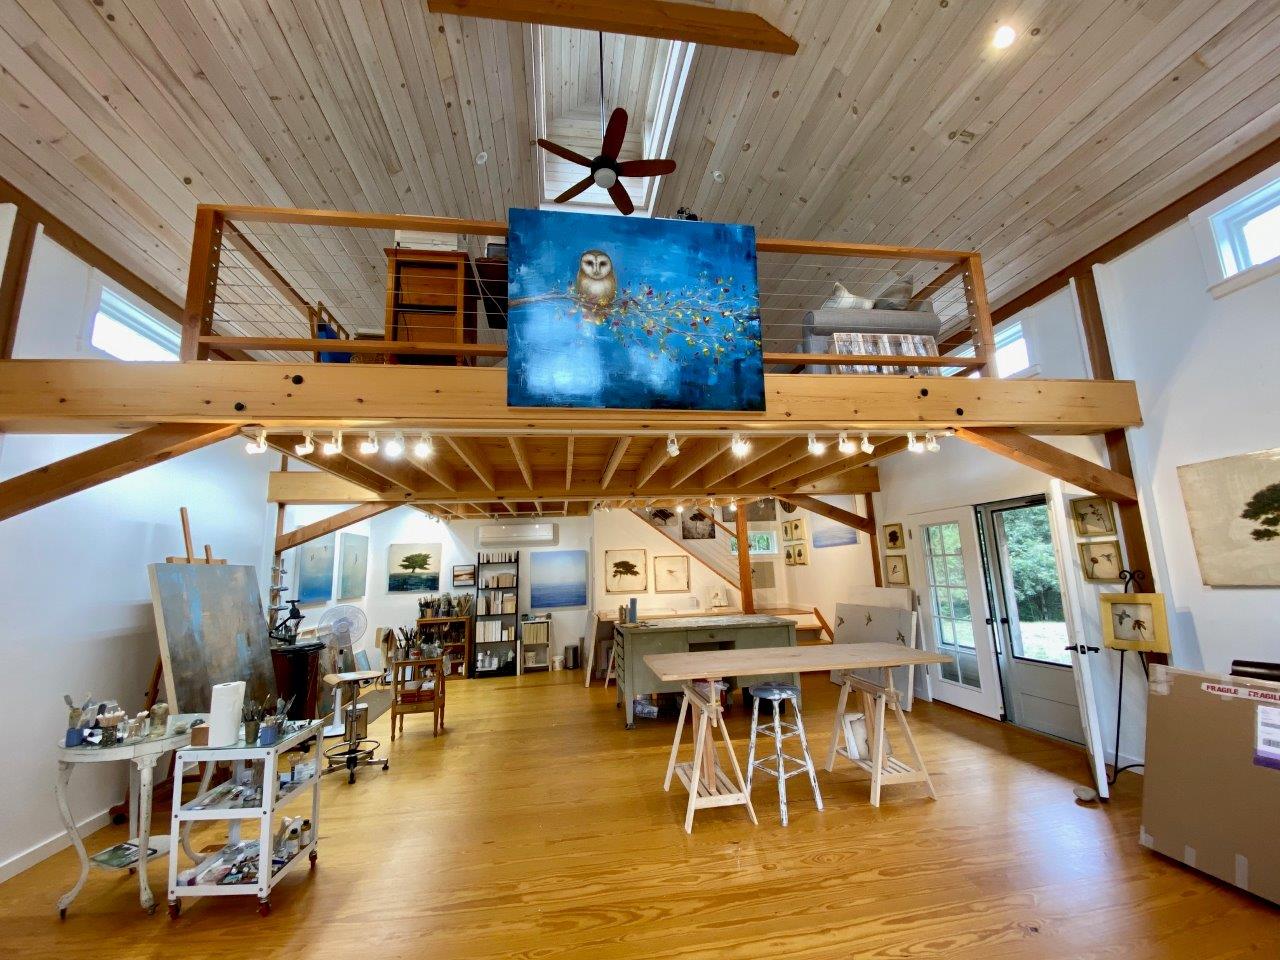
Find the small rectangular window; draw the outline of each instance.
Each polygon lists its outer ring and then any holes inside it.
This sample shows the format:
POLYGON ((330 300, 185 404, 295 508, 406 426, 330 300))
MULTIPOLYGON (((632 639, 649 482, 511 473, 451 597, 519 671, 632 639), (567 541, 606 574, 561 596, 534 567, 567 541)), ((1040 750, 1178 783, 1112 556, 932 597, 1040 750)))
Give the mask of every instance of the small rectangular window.
POLYGON ((1231 276, 1280 257, 1280 179, 1265 186, 1230 204, 1209 218, 1224 278, 1231 276))
POLYGON ((173 361, 179 358, 180 334, 172 326, 150 315, 115 293, 103 287, 98 310, 93 319, 90 340, 93 347, 119 359, 131 361, 173 361))
MULTIPOLYGON (((1006 325, 995 332, 996 364, 999 377, 1006 378, 1017 376, 1027 370, 1031 365, 1029 352, 1021 322, 1006 325)), ((970 358, 975 356, 975 350, 972 343, 948 354, 958 358, 970 358)), ((945 376, 958 375, 962 369, 958 367, 943 367, 941 373, 945 376)), ((975 370, 967 375, 975 378, 980 374, 975 370)))

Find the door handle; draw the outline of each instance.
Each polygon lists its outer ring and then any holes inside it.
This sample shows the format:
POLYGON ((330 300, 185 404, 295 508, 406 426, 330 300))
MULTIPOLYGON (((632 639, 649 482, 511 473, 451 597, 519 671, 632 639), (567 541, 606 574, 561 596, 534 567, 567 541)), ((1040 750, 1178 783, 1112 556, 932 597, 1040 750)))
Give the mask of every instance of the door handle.
POLYGON ((1065 647, 1064 650, 1078 653, 1082 655, 1088 652, 1092 652, 1095 653, 1100 652, 1100 648, 1095 646, 1087 646, 1083 644, 1077 645, 1072 644, 1065 647))

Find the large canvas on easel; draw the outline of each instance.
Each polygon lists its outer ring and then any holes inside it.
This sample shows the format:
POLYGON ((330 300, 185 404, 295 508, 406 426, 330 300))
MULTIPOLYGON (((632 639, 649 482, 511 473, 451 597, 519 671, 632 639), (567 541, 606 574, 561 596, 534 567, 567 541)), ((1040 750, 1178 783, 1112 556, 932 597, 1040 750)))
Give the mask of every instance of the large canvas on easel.
POLYGON ((276 688, 257 574, 253 566, 220 564, 155 563, 148 567, 167 698, 172 712, 206 712, 210 705, 210 690, 213 684, 237 680, 246 681, 246 698, 261 702, 276 697, 276 688))

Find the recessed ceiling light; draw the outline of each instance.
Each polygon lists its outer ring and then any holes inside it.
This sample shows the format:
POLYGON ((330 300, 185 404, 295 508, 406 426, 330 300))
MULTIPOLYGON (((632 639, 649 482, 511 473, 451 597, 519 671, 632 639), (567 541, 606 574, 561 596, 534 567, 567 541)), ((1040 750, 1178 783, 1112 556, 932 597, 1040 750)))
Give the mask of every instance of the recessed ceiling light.
POLYGON ((997 49, 1005 49, 1011 46, 1016 39, 1017 35, 1015 29, 1008 25, 1001 25, 996 31, 992 40, 992 45, 997 49))

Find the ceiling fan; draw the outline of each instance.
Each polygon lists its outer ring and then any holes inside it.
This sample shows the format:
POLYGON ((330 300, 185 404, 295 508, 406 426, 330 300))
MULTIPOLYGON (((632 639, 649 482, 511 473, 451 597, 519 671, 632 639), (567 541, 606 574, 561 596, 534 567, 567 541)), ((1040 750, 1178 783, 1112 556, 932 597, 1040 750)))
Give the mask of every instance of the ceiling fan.
POLYGON ((620 177, 657 177, 674 172, 677 164, 671 159, 642 159, 619 162, 618 156, 624 142, 628 121, 627 111, 620 107, 614 109, 606 124, 603 61, 603 34, 599 34, 602 144, 599 155, 591 159, 565 147, 543 138, 536 140, 540 147, 563 159, 589 169, 591 173, 553 199, 557 203, 564 203, 579 195, 594 184, 606 190, 617 209, 624 215, 630 215, 634 210, 634 205, 624 186, 620 182, 620 177))

